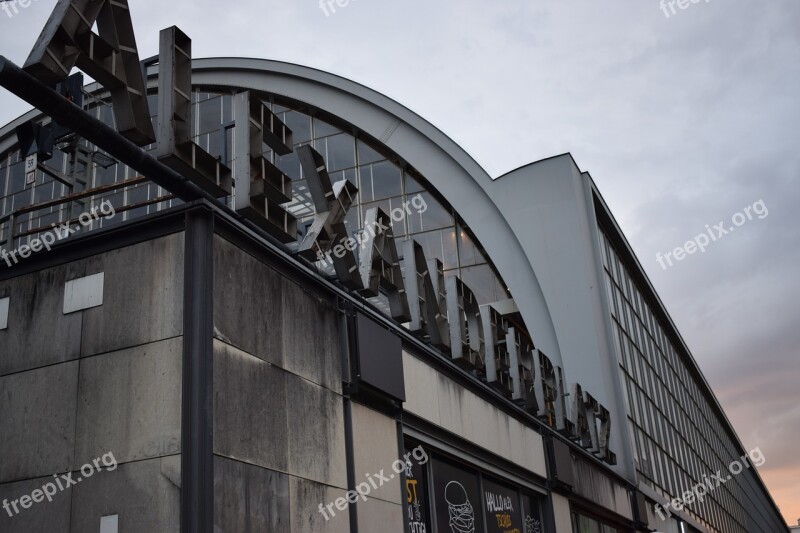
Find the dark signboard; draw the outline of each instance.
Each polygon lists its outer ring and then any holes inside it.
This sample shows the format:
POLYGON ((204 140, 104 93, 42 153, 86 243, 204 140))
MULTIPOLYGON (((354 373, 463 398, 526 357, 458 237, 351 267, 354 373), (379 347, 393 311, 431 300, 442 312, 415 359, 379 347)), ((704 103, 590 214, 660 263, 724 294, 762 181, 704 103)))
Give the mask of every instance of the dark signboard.
POLYGON ((477 473, 464 470, 447 463, 433 459, 433 484, 437 533, 486 533, 483 526, 483 506, 477 473))
MULTIPOLYGON (((406 533, 430 533, 431 529, 428 511, 428 488, 427 477, 424 465, 420 465, 417 461, 407 460, 406 467, 405 517, 406 533)), ((410 454, 412 450, 408 448, 405 449, 410 454)))

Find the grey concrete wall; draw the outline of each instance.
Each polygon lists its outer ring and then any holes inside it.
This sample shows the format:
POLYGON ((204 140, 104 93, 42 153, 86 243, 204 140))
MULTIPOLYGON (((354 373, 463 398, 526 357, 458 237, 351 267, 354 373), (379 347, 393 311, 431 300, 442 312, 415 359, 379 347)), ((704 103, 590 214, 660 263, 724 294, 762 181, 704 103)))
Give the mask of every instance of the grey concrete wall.
POLYGON ((182 233, 162 238, 0 282, 0 295, 10 297, 8 328, 0 331, 0 344, 2 351, 0 358, 0 375, 23 371, 182 335, 183 279, 183 242, 182 233), (64 288, 66 281, 105 271, 104 305, 75 313, 63 314, 64 288))
POLYGON ((637 480, 629 441, 624 400, 618 384, 618 356, 611 352, 610 332, 603 318, 609 313, 602 299, 605 281, 598 277, 600 258, 595 252, 597 235, 596 222, 587 208, 588 177, 583 175, 569 155, 562 155, 525 166, 500 177, 491 191, 493 199, 513 228, 518 229, 517 236, 540 281, 561 349, 561 361, 569 387, 576 382, 609 410, 612 417, 610 448, 617 455, 618 463, 613 469, 633 482, 637 480))
POLYGON ((10 297, 8 328, 0 332, 0 500, 18 501, 19 515, 0 509, 0 532, 56 531, 99 531, 101 516, 119 514, 120 531, 179 531, 183 274, 183 235, 175 234, 0 282, 0 294, 10 297), (103 305, 64 315, 65 282, 103 272, 103 305), (23 509, 21 498, 70 473, 76 484, 58 491, 52 498, 23 509))
POLYGON ((546 477, 547 473, 544 442, 542 436, 516 419, 509 416, 492 404, 443 375, 423 361, 404 351, 403 360, 407 399, 404 409, 490 452, 518 465, 522 469, 546 477))
POLYGON ((342 378, 336 310, 320 296, 310 293, 218 235, 214 242, 214 410, 215 530, 221 532, 277 531, 286 532, 345 532, 351 530, 347 511, 326 520, 318 510, 319 504, 328 504, 344 494, 347 486, 344 413, 341 389, 342 378))
POLYGON ((401 483, 402 477, 395 473, 392 466, 394 462, 401 459, 406 450, 398 450, 397 423, 394 419, 367 407, 353 402, 352 407, 354 453, 354 470, 357 483, 367 482, 370 478, 379 488, 370 490, 367 500, 358 502, 357 512, 359 531, 381 531, 400 532, 404 530, 403 515, 403 503, 404 489, 401 483), (382 479, 389 478, 389 483, 382 479))

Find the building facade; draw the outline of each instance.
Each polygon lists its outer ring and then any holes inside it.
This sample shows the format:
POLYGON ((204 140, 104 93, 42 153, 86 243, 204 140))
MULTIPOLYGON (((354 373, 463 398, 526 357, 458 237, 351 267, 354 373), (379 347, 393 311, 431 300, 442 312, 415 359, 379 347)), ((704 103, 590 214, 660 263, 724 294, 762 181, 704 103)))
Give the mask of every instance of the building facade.
MULTIPOLYGON (((494 179, 443 133, 409 110, 370 89, 325 72, 267 60, 228 58, 193 60, 188 91, 164 78, 165 44, 191 50, 180 31, 162 35, 162 59, 148 62, 146 108, 159 141, 139 143, 148 154, 194 183, 203 183, 218 199, 188 199, 178 180, 172 189, 117 153, 73 132, 56 139, 51 153, 30 165, 31 144, 23 142, 27 123, 55 127, 37 110, 0 129, 0 326, 0 499, 9 506, 0 515, 2 531, 221 531, 522 533, 647 531, 766 532, 788 531, 758 473, 759 455, 744 448, 592 180, 567 154, 534 163, 494 179), (706 480, 719 472, 732 474, 716 486, 706 480), (81 480, 61 488, 63 476, 81 480), (216 179, 202 182, 203 167, 216 179), (60 489, 47 497, 54 479, 60 489)), ((96 84, 80 90, 83 110, 99 122, 122 129, 108 91, 96 84)))

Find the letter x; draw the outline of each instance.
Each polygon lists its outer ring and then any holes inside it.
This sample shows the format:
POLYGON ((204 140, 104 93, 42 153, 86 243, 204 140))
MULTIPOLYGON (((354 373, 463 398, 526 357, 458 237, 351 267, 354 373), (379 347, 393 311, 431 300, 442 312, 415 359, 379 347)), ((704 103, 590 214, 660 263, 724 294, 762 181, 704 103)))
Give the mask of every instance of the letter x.
MULTIPOLYGON (((348 235, 344 220, 358 192, 358 188, 347 179, 332 185, 322 156, 308 144, 298 147, 297 152, 305 178, 317 213, 312 224, 299 247, 298 254, 312 261, 321 253, 325 255, 336 244, 346 239, 348 235)), ((359 290, 364 288, 354 252, 349 247, 345 247, 345 254, 341 257, 336 254, 331 254, 337 276, 348 289, 359 290)))
POLYGON ((717 237, 720 237, 729 233, 726 229, 723 228, 724 223, 720 221, 720 223, 713 226, 717 231, 718 233, 717 237))
POLYGON ((69 473, 65 475, 61 475, 61 478, 65 481, 66 481, 65 489, 71 486, 72 485, 76 485, 77 481, 73 480, 72 477, 72 473, 69 473))

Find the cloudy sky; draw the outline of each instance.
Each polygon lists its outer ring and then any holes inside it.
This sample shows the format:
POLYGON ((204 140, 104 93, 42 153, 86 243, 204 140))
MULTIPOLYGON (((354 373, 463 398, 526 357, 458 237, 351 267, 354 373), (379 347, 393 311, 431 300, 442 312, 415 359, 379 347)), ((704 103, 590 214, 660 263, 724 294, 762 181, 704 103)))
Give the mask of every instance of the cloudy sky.
MULTIPOLYGON (((800 200, 800 3, 796 0, 715 0, 693 4, 667 18, 656 0, 505 0, 501 2, 397 0, 354 0, 326 16, 315 0, 239 0, 235 2, 131 0, 141 57, 156 55, 158 30, 175 23, 193 38, 194 56, 254 56, 294 62, 336 73, 380 91, 416 111, 461 144, 493 177, 540 158, 570 151, 582 169, 593 176, 748 449, 759 446, 768 460, 760 470, 788 522, 800 519, 800 351, 800 222, 797 217, 800 200), (733 215, 761 200, 770 214, 752 219, 707 248, 664 270, 655 259, 720 222, 729 228, 733 215)), ((0 10, 0 53, 21 65, 56 1, 36 0, 11 18, 0 10)), ((18 116, 29 107, 5 91, 0 91, 0 125, 18 116)))

